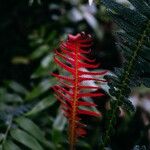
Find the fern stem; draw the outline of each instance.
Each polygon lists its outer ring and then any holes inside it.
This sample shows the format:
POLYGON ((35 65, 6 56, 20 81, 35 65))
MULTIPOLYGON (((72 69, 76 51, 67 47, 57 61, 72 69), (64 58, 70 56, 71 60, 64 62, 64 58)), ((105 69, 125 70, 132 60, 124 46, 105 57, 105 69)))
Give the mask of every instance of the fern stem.
POLYGON ((78 44, 76 45, 75 60, 75 74, 74 79, 75 77, 74 89, 73 94, 74 92, 73 102, 72 111, 69 130, 70 130, 69 133, 70 133, 69 138, 70 146, 70 150, 74 150, 75 149, 76 135, 76 122, 77 122, 76 118, 78 106, 77 104, 78 100, 77 96, 78 92, 78 44))
POLYGON ((126 89, 129 82, 129 80, 128 80, 130 77, 132 73, 134 66, 134 64, 137 58, 139 53, 140 53, 141 48, 144 42, 144 38, 147 36, 147 32, 150 27, 150 19, 146 25, 146 27, 142 34, 140 39, 138 41, 136 49, 133 52, 133 54, 130 60, 127 65, 127 69, 124 72, 122 76, 122 78, 121 82, 120 82, 122 86, 121 89, 118 90, 116 97, 117 101, 114 106, 112 110, 112 116, 110 120, 108 125, 108 129, 107 129, 101 145, 101 150, 104 150, 105 145, 109 142, 110 138, 111 130, 112 129, 114 124, 115 124, 116 115, 114 114, 116 114, 119 103, 121 101, 122 97, 123 94, 126 89))
POLYGON ((68 39, 60 45, 60 48, 61 52, 55 51, 56 53, 54 60, 57 64, 71 74, 71 77, 66 76, 53 73, 51 74, 60 80, 61 85, 56 85, 52 88, 56 93, 56 98, 60 101, 62 105, 62 109, 64 110, 64 115, 68 118, 69 126, 68 130, 69 142, 69 149, 71 150, 75 150, 76 146, 75 147, 78 137, 83 137, 87 134, 85 129, 86 125, 81 121, 81 119, 80 115, 87 115, 89 116, 100 117, 102 113, 98 113, 91 110, 88 110, 80 108, 80 106, 83 107, 88 106, 86 107, 90 107, 97 106, 92 102, 85 101, 79 100, 85 97, 99 97, 104 95, 100 92, 96 91, 98 92, 92 93, 91 89, 98 89, 98 87, 96 86, 89 86, 83 83, 84 82, 88 82, 86 81, 91 80, 101 82, 107 82, 104 80, 100 80, 92 76, 99 75, 103 75, 107 72, 106 71, 102 72, 91 72, 86 69, 87 68, 92 69, 97 68, 100 64, 96 64, 94 59, 92 60, 88 59, 85 54, 89 54, 91 52, 92 40, 91 36, 86 34, 83 32, 74 36, 72 35, 68 35, 68 39), (86 93, 86 89, 89 89, 88 91, 86 93), (63 58, 63 61, 59 60, 63 58), (85 90, 85 92, 82 91, 85 90), (92 77, 87 77, 90 76, 92 77), (70 83, 65 83, 68 82, 70 83))
POLYGON ((9 121, 8 126, 4 135, 3 141, 2 142, 2 146, 3 146, 7 138, 9 132, 11 128, 12 124, 13 117, 11 117, 9 121))

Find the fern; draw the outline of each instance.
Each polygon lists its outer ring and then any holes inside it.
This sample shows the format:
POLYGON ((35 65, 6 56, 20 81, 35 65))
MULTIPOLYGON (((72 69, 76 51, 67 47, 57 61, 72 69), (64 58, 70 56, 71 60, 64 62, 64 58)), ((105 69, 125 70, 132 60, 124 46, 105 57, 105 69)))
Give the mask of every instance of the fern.
POLYGON ((82 34, 77 34, 76 36, 70 35, 69 36, 67 41, 61 43, 60 48, 61 52, 58 51, 60 50, 56 50, 54 59, 57 64, 68 72, 69 72, 71 77, 59 75, 54 73, 52 74, 59 79, 60 79, 60 84, 62 85, 57 85, 53 88, 56 93, 56 95, 57 99, 61 102, 63 110, 64 110, 64 115, 68 118, 69 126, 69 136, 70 150, 74 150, 76 142, 78 137, 80 137, 85 136, 86 132, 85 129, 85 125, 81 121, 80 115, 87 115, 91 116, 100 117, 101 115, 100 113, 92 111, 93 110, 82 109, 85 107, 95 107, 96 105, 92 102, 83 101, 82 98, 87 97, 94 97, 103 96, 103 94, 97 92, 93 93, 91 92, 87 92, 87 89, 94 89, 96 90, 100 87, 94 86, 86 86, 82 83, 89 80, 101 82, 105 82, 105 80, 99 79, 92 76, 100 75, 104 75, 107 71, 99 72, 90 72, 84 69, 85 68, 92 68, 90 69, 96 68, 100 65, 98 64, 90 64, 95 62, 95 60, 88 59, 85 55, 90 53, 89 47, 90 48, 92 44, 92 40, 90 35, 86 35, 85 33, 80 33, 82 34), (62 59, 62 61, 59 60, 62 59))
POLYGON ((103 142, 102 147, 104 150, 104 146, 109 142, 111 133, 114 128, 114 127, 116 120, 116 114, 118 107, 119 106, 123 106, 127 109, 132 109, 133 111, 133 107, 131 103, 128 99, 130 92, 132 87, 138 86, 142 84, 149 87, 149 83, 150 79, 149 79, 148 75, 150 72, 150 44, 149 40, 150 36, 150 1, 148 0, 127 0, 135 7, 132 9, 128 8, 112 0, 102 0, 103 4, 108 8, 108 11, 110 15, 119 27, 123 29, 123 31, 122 32, 118 32, 117 35, 121 40, 118 44, 119 49, 123 52, 125 60, 122 68, 116 68, 115 71, 117 77, 107 77, 110 79, 111 83, 109 83, 111 89, 110 90, 110 94, 114 97, 115 101, 110 114, 111 114, 111 119, 109 119, 109 121, 106 132, 103 138, 103 142))

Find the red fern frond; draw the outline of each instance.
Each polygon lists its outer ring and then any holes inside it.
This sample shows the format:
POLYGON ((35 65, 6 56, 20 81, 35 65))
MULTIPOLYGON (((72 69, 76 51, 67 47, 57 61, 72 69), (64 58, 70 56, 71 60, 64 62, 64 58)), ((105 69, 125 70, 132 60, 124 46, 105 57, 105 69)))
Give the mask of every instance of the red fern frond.
POLYGON ((54 76, 60 80, 61 85, 57 85, 53 87, 54 91, 56 92, 56 96, 59 101, 60 101, 62 105, 62 109, 64 110, 64 115, 68 118, 69 126, 69 136, 70 150, 73 150, 77 139, 79 137, 85 136, 86 132, 84 128, 85 128, 85 125, 81 123, 81 120, 80 115, 86 115, 99 117, 102 114, 89 110, 81 109, 80 105, 81 106, 84 106, 89 107, 96 106, 95 104, 91 102, 81 101, 82 98, 87 97, 96 97, 104 95, 101 93, 96 92, 94 93, 90 92, 90 89, 94 89, 96 90, 99 88, 96 86, 87 86, 82 83, 89 80, 100 82, 105 82, 105 80, 97 79, 99 78, 95 78, 92 76, 99 75, 103 75, 107 72, 106 71, 100 72, 90 72, 82 68, 92 68, 90 69, 96 68, 100 65, 98 64, 94 64, 95 60, 92 60, 86 57, 85 54, 89 54, 91 50, 90 49, 90 48, 92 44, 92 40, 91 36, 84 34, 86 33, 82 33, 80 34, 75 35, 77 36, 69 35, 67 41, 63 42, 60 44, 60 48, 61 52, 58 50, 55 51, 54 61, 61 67, 65 69, 70 75, 69 77, 53 73, 54 76), (82 92, 85 90, 87 92, 82 92), (89 91, 86 90, 89 89, 89 91))

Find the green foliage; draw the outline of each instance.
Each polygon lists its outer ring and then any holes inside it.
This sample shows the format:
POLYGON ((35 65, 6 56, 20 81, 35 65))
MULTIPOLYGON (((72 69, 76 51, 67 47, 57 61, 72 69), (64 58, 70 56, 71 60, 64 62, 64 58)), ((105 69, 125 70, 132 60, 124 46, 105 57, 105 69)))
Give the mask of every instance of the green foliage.
POLYGON ((18 146, 11 141, 6 141, 4 144, 4 150, 21 150, 18 146))
POLYGON ((15 129, 10 132, 10 133, 13 139, 26 146, 31 149, 36 150, 36 149, 43 150, 43 149, 39 143, 30 135, 23 131, 19 129, 15 129))
POLYGON ((127 7, 114 1, 110 0, 102 0, 102 1, 108 9, 109 14, 116 23, 122 30, 123 31, 118 32, 117 35, 121 40, 118 44, 119 49, 123 52, 124 60, 122 68, 116 68, 115 71, 116 77, 110 76, 112 77, 106 77, 111 80, 111 83, 109 83, 110 88, 110 93, 113 97, 116 100, 112 106, 112 110, 111 112, 112 116, 108 124, 108 128, 106 129, 106 133, 104 136, 103 146, 102 147, 108 143, 110 139, 111 132, 113 129, 115 123, 117 108, 118 110, 118 106, 122 106, 122 105, 127 109, 133 110, 133 107, 131 103, 128 99, 132 88, 138 86, 142 84, 149 87, 149 77, 147 76, 150 72, 150 65, 149 61, 150 55, 150 44, 149 40, 150 30, 150 7, 149 3, 143 0, 139 1, 140 0, 129 0, 129 2, 135 7, 132 9, 127 7))

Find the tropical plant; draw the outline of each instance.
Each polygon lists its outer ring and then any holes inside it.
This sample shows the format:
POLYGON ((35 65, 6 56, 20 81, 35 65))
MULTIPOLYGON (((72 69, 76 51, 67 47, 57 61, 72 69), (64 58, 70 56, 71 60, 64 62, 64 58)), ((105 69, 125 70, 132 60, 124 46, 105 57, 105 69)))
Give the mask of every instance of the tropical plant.
POLYGON ((103 96, 103 94, 99 92, 92 93, 92 89, 96 90, 100 88, 97 86, 91 86, 85 85, 85 82, 90 80, 100 82, 106 82, 106 81, 102 79, 94 78, 93 76, 99 75, 103 75, 108 71, 98 72, 92 72, 85 69, 86 68, 92 69, 96 68, 100 65, 98 64, 94 64, 95 60, 92 60, 86 57, 85 55, 90 53, 90 48, 92 44, 92 40, 90 35, 87 35, 83 32, 80 34, 75 35, 77 36, 69 35, 67 40, 66 41, 61 43, 60 48, 61 52, 60 53, 57 49, 55 53, 56 55, 54 58, 55 62, 61 67, 63 68, 71 74, 71 77, 59 75, 54 73, 52 74, 59 79, 60 79, 60 84, 62 85, 57 85, 53 87, 53 88, 56 93, 56 98, 61 102, 63 110, 64 110, 64 115, 68 118, 69 126, 68 136, 69 135, 70 150, 73 150, 78 137, 86 136, 85 135, 86 133, 84 127, 85 129, 85 124, 81 123, 81 115, 98 116, 100 117, 102 115, 100 113, 85 109, 84 107, 92 107, 96 106, 93 102, 83 101, 83 98, 88 97, 98 97, 103 96), (62 62, 56 57, 59 57, 64 60, 62 62))

